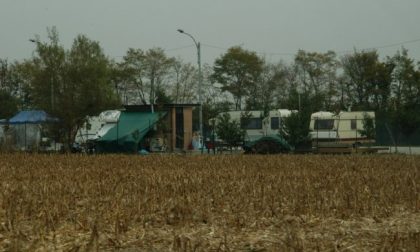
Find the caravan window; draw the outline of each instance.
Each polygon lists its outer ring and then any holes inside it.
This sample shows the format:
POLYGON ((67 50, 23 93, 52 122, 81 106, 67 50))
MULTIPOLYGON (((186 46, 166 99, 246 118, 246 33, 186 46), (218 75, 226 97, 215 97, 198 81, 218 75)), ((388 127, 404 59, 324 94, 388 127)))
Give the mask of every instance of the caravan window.
POLYGON ((280 122, 279 117, 272 117, 271 120, 271 129, 275 130, 280 128, 280 122))
POLYGON ((317 130, 332 130, 334 126, 334 120, 332 119, 317 119, 315 120, 314 129, 317 130))
POLYGON ((241 128, 244 129, 262 129, 262 118, 251 118, 247 119, 241 119, 241 128))
POLYGON ((351 130, 356 130, 357 128, 357 123, 356 119, 351 119, 351 130))

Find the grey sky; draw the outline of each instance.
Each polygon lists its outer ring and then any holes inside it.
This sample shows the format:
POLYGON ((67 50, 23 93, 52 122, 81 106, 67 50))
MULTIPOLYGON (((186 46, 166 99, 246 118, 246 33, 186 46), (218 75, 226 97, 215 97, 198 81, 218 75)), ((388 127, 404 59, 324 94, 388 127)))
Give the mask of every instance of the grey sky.
MULTIPOLYGON (((168 55, 177 56, 186 61, 195 63, 196 53, 192 40, 186 36, 175 32, 179 28, 184 29, 202 43, 202 57, 204 62, 212 64, 214 59, 226 51, 230 46, 241 45, 246 49, 259 52, 270 61, 276 62, 282 59, 289 61, 299 49, 321 52, 332 50, 339 52, 350 50, 384 46, 414 40, 418 41, 404 44, 413 58, 420 61, 420 34, 419 30, 420 18, 420 0, 414 0, 118 0, 0 0, 0 58, 7 58, 11 60, 29 58, 35 46, 27 40, 37 34, 45 41, 47 27, 56 26, 59 32, 61 43, 68 49, 76 35, 81 33, 99 42, 109 56, 119 61, 129 47, 145 49, 160 47, 166 50, 168 55)), ((402 45, 397 45, 380 49, 381 56, 392 56, 402 45)))

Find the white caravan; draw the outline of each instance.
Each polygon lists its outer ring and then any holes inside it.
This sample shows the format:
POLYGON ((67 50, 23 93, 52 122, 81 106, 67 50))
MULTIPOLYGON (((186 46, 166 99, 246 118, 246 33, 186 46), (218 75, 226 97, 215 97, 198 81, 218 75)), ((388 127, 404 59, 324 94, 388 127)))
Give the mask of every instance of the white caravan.
POLYGON ((107 111, 101 112, 99 116, 88 117, 87 121, 78 131, 75 139, 75 143, 82 145, 91 140, 95 140, 104 135, 116 124, 118 120, 120 115, 120 111, 116 110, 109 110, 107 111))
POLYGON ((368 142, 374 142, 374 139, 370 139, 362 135, 360 131, 364 129, 364 125, 363 121, 367 116, 375 121, 375 113, 370 111, 341 112, 337 114, 322 111, 311 114, 310 133, 312 140, 315 145, 319 142, 329 142, 352 143, 350 144, 368 142))
POLYGON ((263 136, 278 135, 282 127, 283 119, 286 117, 290 116, 293 111, 285 109, 278 109, 270 111, 268 117, 263 117, 263 111, 236 111, 224 112, 229 114, 232 120, 236 120, 241 123, 241 128, 246 130, 246 141, 252 141, 257 140, 263 136), (245 121, 241 121, 241 118, 244 113, 248 113, 251 117, 247 119, 247 123, 245 125, 245 121))

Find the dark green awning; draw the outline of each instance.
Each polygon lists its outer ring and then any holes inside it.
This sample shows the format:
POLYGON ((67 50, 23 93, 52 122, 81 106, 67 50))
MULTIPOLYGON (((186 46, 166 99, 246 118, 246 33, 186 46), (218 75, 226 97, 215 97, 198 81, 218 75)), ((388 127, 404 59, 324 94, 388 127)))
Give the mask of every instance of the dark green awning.
POLYGON ((121 114, 118 121, 113 128, 112 128, 103 136, 97 140, 97 147, 99 152, 133 152, 137 150, 138 143, 143 139, 145 135, 149 132, 158 121, 161 118, 167 113, 165 112, 157 112, 153 113, 149 112, 121 112, 121 114))

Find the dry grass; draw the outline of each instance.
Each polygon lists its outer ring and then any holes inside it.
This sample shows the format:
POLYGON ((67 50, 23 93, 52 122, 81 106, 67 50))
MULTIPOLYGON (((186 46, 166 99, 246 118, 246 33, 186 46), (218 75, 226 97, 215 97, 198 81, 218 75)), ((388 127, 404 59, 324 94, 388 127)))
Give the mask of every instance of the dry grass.
POLYGON ((300 156, 149 156, 145 157, 116 155, 98 156, 1 154, 0 159, 0 250, 13 251, 207 251, 317 251, 403 250, 410 251, 420 250, 420 157, 398 155, 300 156))

